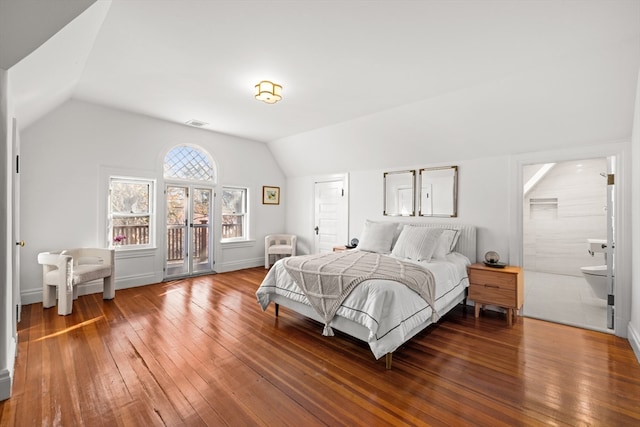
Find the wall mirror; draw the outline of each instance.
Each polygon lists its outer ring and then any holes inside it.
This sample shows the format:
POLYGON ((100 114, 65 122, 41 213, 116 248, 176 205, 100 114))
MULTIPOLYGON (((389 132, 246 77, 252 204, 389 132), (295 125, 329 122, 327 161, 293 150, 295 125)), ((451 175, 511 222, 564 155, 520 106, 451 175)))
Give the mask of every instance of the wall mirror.
POLYGON ((415 216, 415 170, 407 170, 409 171, 384 172, 384 210, 383 214, 387 216, 415 216))
POLYGON ((419 170, 419 216, 438 217, 457 217, 457 178, 458 166, 451 166, 449 167, 425 168, 419 170))

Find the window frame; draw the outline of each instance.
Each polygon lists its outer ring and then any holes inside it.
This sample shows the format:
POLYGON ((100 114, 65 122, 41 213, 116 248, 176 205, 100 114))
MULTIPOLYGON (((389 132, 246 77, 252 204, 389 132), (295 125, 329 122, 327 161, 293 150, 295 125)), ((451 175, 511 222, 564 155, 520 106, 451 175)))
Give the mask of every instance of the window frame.
POLYGON ((107 185, 107 204, 106 208, 107 212, 106 221, 106 243, 108 248, 120 251, 151 249, 156 247, 157 232, 156 227, 156 196, 157 184, 155 179, 143 177, 136 177, 113 174, 108 176, 107 185), (112 210, 112 205, 111 201, 114 182, 133 184, 142 184, 148 186, 148 208, 147 212, 141 213, 130 213, 124 214, 119 212, 115 214, 112 210), (113 218, 139 218, 148 217, 148 243, 142 244, 115 245, 113 239, 113 218))
POLYGON ((223 194, 225 190, 241 190, 244 194, 243 201, 244 212, 239 214, 239 213, 228 214, 224 212, 224 205, 223 198, 221 195, 220 228, 220 243, 241 242, 249 241, 251 236, 250 229, 250 190, 247 186, 227 185, 223 185, 221 188, 221 194, 223 194), (224 238, 223 228, 225 223, 224 220, 224 216, 230 216, 243 217, 242 227, 243 235, 239 237, 224 238))

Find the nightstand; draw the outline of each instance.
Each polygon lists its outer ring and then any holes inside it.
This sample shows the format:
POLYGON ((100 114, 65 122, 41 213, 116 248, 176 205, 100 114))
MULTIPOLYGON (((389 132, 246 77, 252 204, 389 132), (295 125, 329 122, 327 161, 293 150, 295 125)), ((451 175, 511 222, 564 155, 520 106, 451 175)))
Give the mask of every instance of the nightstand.
POLYGON ((342 245, 343 246, 334 246, 333 248, 333 252, 340 252, 345 251, 347 250, 346 246, 342 245))
POLYGON ((477 263, 468 267, 469 282, 470 282, 468 297, 475 302, 475 317, 479 317, 480 309, 485 305, 495 305, 506 309, 508 324, 510 326, 517 315, 517 311, 522 307, 523 301, 523 273, 521 267, 509 266, 502 268, 487 267, 483 264, 477 263))

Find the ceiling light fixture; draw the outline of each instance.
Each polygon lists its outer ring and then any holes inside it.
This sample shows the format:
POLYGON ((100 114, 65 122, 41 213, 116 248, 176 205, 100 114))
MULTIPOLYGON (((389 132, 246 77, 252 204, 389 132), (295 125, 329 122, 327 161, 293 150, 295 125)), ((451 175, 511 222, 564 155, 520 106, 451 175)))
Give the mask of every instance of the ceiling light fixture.
POLYGON ((264 80, 259 83, 255 85, 256 92, 255 94, 255 98, 269 104, 274 104, 282 99, 282 86, 271 82, 266 80, 264 80))

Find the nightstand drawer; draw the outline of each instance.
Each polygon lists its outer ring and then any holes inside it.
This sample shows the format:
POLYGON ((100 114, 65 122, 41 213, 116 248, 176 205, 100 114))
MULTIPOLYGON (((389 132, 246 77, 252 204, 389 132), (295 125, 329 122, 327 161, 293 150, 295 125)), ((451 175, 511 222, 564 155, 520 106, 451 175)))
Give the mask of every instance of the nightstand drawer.
POLYGON ((512 291, 516 289, 517 285, 517 274, 506 274, 498 270, 494 271, 479 270, 475 269, 469 269, 469 280, 471 284, 484 285, 489 284, 498 288, 512 291))
POLYGON ((515 307, 516 305, 516 294, 513 289, 507 289, 491 284, 485 284, 481 285, 477 284, 470 284, 468 297, 474 301, 488 303, 500 306, 515 307))

